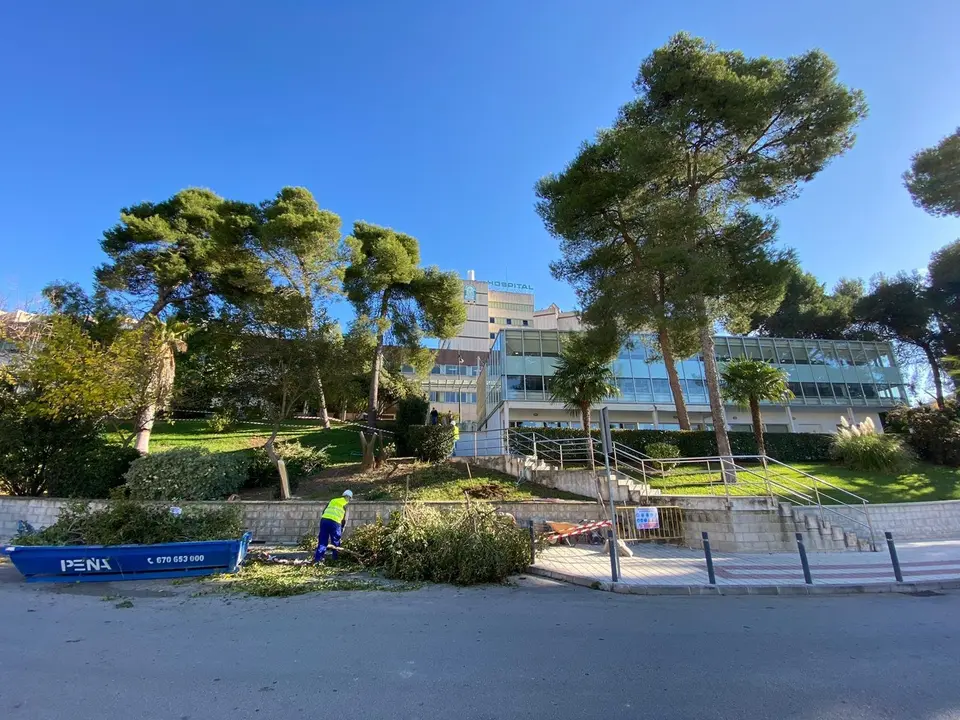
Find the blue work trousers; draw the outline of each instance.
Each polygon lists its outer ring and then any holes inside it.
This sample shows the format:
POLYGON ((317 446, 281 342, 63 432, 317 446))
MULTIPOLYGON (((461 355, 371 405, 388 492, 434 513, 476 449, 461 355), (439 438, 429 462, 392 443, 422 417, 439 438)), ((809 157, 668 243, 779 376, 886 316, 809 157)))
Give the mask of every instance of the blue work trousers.
MULTIPOLYGON (((323 518, 320 522, 318 537, 318 544, 314 558, 314 562, 322 562, 324 559, 328 543, 338 547, 341 541, 342 531, 342 525, 334 520, 327 518, 323 518)), ((333 559, 337 559, 338 555, 337 550, 332 550, 333 559)))

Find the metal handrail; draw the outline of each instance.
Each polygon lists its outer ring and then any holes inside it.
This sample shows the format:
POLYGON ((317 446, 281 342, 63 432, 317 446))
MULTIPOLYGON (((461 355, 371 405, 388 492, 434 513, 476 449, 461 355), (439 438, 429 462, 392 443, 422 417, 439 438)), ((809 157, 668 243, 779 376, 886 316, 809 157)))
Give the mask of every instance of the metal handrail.
POLYGON ((854 498, 861 503, 869 503, 868 500, 857 494, 835 485, 827 481, 812 475, 806 472, 782 462, 768 456, 761 456, 768 461, 786 468, 793 472, 800 474, 817 482, 839 491, 854 498))

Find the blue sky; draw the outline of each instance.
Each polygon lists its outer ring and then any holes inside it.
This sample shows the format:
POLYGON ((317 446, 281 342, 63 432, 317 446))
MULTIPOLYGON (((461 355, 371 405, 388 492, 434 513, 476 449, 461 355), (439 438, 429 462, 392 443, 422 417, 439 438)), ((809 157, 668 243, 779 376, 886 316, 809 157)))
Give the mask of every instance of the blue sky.
POLYGON ((931 251, 960 236, 960 221, 932 218, 913 207, 899 179, 914 150, 933 144, 960 124, 960 4, 956 0, 675 3, 602 0, 490 0, 486 2, 337 0, 200 2, 175 0, 161 2, 4 2, 0 9, 0 297, 10 305, 30 299, 50 280, 67 279, 89 284, 92 268, 103 260, 97 241, 125 204, 166 198, 185 186, 206 186, 227 197, 250 201, 266 199, 284 185, 306 185, 324 206, 341 215, 346 229, 357 218, 394 227, 420 238, 424 262, 490 279, 533 284, 540 304, 573 305, 572 291, 549 276, 548 263, 558 252, 534 211, 533 183, 571 160, 580 142, 608 123, 629 97, 640 60, 681 28, 749 54, 785 56, 820 46, 838 62, 843 81, 865 91, 871 110, 854 149, 805 187, 800 198, 777 210, 783 243, 796 248, 805 266, 824 281, 925 266, 931 251))

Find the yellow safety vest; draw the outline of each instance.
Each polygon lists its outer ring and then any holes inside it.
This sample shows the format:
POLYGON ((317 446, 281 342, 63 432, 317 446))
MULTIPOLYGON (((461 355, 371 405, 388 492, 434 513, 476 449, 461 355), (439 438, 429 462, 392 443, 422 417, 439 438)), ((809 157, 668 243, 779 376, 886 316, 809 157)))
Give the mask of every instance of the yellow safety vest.
POLYGON ((329 502, 322 515, 322 519, 329 519, 341 524, 344 520, 346 509, 348 502, 346 498, 341 497, 333 499, 329 502))

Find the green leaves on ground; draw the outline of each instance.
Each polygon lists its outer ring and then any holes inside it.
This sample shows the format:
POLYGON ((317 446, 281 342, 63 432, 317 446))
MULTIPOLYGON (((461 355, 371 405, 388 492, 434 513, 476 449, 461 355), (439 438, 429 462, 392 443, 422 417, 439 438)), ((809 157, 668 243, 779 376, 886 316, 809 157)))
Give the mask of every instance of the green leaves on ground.
POLYGON ((530 562, 529 534, 517 527, 511 517, 498 514, 489 506, 475 502, 466 508, 443 512, 423 506, 412 504, 393 514, 386 524, 381 521, 356 529, 343 543, 352 560, 356 560, 365 567, 382 570, 387 577, 408 581, 440 582, 466 585, 504 581, 510 575, 525 570, 530 562))
POLYGON ((216 508, 185 507, 179 517, 170 513, 168 507, 142 503, 118 497, 110 502, 102 509, 92 509, 85 503, 73 503, 62 508, 56 523, 38 532, 16 536, 11 542, 18 545, 101 545, 144 544, 231 539, 239 539, 243 533, 243 528, 240 507, 227 505, 216 508))

